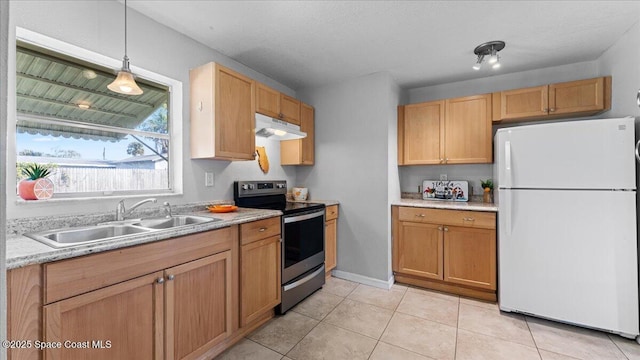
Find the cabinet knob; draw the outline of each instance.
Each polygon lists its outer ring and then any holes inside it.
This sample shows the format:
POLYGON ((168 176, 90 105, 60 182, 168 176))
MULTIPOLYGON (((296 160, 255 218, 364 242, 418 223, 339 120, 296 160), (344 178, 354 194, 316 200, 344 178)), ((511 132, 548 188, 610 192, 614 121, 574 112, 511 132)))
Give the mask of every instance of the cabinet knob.
POLYGON ((555 108, 551 108, 550 107, 549 112, 554 112, 557 110, 555 108))
POLYGON ((444 227, 444 231, 447 232, 449 231, 448 227, 444 227))
POLYGON ((164 279, 163 277, 160 277, 155 281, 159 284, 163 284, 165 280, 164 279))
POLYGON ((168 280, 170 281, 175 279, 175 276, 172 274, 171 274, 167 276, 167 280, 168 280))
POLYGON ((441 226, 439 226, 438 229, 439 231, 443 231, 443 227, 441 226))
POLYGON ((259 232, 263 232, 266 231, 267 228, 263 227, 259 229, 259 232))
POLYGON ((197 110, 200 111, 204 110, 203 109, 203 102, 201 101, 199 101, 197 106, 197 110))
POLYGON ((543 112, 547 112, 550 110, 547 108, 543 108, 542 110, 543 112))
POLYGON ((445 161, 443 162, 447 163, 448 162, 448 158, 445 158, 445 161))
POLYGON ((471 217, 465 217, 464 216, 463 221, 475 221, 475 219, 471 217))
POLYGON ((444 158, 440 158, 440 163, 444 163, 445 159, 444 161, 444 158))

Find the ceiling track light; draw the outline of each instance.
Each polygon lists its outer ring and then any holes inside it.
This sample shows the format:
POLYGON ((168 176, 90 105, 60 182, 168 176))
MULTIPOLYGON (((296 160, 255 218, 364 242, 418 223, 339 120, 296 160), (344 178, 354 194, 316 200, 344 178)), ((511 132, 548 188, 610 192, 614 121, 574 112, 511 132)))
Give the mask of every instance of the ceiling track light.
POLYGON ((491 41, 478 45, 474 50, 474 54, 477 55, 477 59, 476 63, 472 68, 479 71, 486 56, 488 56, 487 63, 491 64, 493 69, 497 69, 500 68, 500 58, 498 52, 502 50, 506 45, 504 41, 491 41))
POLYGON ((107 86, 110 91, 126 95, 141 95, 144 91, 136 84, 134 76, 130 69, 129 59, 127 55, 127 5, 125 0, 124 3, 124 19, 125 25, 124 30, 124 54, 122 67, 119 71, 115 80, 107 86))

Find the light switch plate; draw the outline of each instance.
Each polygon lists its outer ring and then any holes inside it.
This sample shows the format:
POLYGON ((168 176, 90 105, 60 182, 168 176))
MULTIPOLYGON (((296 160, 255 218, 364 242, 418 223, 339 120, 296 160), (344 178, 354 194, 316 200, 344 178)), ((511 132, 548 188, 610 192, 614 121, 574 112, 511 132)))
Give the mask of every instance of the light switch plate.
POLYGON ((205 172, 205 186, 208 187, 213 187, 215 183, 214 177, 214 173, 212 172, 205 172))

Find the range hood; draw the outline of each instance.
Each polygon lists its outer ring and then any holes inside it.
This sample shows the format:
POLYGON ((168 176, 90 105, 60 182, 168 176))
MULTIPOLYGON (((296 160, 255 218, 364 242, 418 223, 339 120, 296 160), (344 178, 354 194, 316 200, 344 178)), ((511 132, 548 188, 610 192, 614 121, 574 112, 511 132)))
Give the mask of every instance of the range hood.
POLYGON ((256 136, 266 137, 275 140, 289 140, 305 138, 308 135, 304 132, 300 131, 300 127, 278 119, 274 119, 264 115, 257 113, 255 114, 256 136))

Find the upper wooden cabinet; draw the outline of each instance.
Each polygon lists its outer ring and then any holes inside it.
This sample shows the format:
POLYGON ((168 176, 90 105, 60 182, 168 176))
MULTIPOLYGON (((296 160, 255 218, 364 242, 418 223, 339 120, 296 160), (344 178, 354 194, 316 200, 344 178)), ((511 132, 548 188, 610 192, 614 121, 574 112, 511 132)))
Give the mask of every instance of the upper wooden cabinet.
POLYGON ((571 116, 585 116, 594 115, 610 108, 611 104, 611 77, 601 77, 597 78, 560 83, 521 89, 516 89, 494 93, 493 102, 493 121, 504 121, 524 119, 550 119, 571 116))
POLYGON ((260 113, 267 116, 283 120, 296 125, 301 125, 301 102, 294 98, 279 92, 263 84, 256 82, 256 112, 260 113))
POLYGON ((255 151, 255 88, 253 80, 241 74, 215 63, 208 63, 190 71, 190 87, 191 91, 190 102, 191 158, 205 158, 229 160, 253 160, 255 151))
POLYGON ((398 112, 398 159, 399 165, 454 164, 492 163, 491 112, 491 94, 486 94, 401 106, 398 112))
POLYGON ((314 108, 306 104, 301 103, 300 130, 307 134, 306 138, 295 140, 286 140, 280 142, 281 150, 280 154, 281 158, 281 165, 314 165, 314 108))

